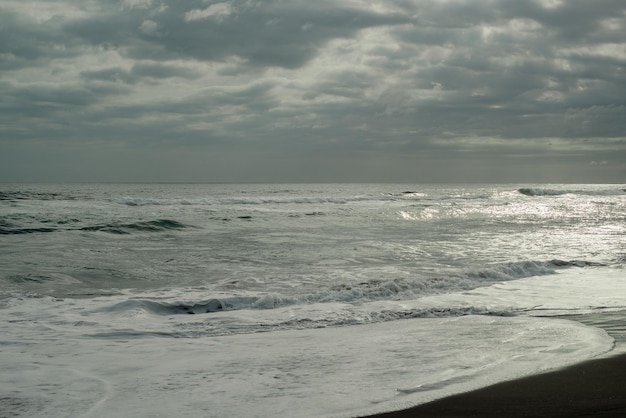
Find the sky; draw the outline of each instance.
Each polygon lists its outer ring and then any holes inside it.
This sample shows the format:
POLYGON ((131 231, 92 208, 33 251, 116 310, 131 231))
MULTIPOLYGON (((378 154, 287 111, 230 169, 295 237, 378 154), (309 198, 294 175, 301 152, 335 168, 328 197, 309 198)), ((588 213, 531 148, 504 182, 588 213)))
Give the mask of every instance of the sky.
POLYGON ((524 183, 626 183, 626 2, 622 0, 27 0, 0 0, 0 182, 275 182, 524 183))

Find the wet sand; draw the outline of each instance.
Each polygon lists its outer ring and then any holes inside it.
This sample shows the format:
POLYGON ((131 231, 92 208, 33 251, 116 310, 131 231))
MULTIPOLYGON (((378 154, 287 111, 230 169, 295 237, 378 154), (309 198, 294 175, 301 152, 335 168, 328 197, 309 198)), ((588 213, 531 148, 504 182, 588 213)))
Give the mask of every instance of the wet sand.
POLYGON ((570 367, 500 383, 473 391, 452 396, 404 410, 375 415, 371 417, 390 418, 440 417, 626 417, 626 356, 624 347, 626 343, 626 310, 616 313, 565 317, 605 329, 616 341, 617 347, 614 353, 623 353, 590 360, 570 367))
POLYGON ((501 383, 474 391, 445 398, 405 410, 377 415, 372 417, 398 418, 419 417, 626 417, 626 355, 619 355, 614 357, 597 359, 556 371, 501 383))

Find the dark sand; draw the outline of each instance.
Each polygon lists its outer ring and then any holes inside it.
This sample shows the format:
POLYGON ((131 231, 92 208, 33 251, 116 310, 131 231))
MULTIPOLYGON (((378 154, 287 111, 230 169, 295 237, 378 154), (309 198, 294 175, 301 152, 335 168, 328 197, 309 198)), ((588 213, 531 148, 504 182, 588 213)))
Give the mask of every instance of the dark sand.
MULTIPOLYGON (((626 418, 626 353, 609 357, 603 357, 558 370, 501 383, 473 391, 452 396, 400 411, 375 415, 371 417, 390 418, 431 417, 620 417, 626 418)), ((626 341, 626 311, 613 314, 570 318, 583 319, 587 324, 601 327, 616 339, 616 343, 622 347, 626 341)))
POLYGON ((626 417, 626 354, 613 357, 593 360, 560 370, 501 383, 481 389, 441 399, 406 410, 377 415, 373 417, 397 418, 418 417, 596 417, 626 417))

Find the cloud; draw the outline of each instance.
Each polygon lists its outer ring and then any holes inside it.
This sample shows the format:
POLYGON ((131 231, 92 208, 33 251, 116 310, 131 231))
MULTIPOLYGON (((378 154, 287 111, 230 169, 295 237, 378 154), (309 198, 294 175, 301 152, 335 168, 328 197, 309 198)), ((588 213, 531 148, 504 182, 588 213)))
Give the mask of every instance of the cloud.
POLYGON ((56 18, 40 23, 28 17, 10 10, 3 10, 0 6, 0 70, 17 70, 24 67, 48 65, 52 59, 71 59, 81 53, 71 38, 62 33, 60 29, 61 23, 56 18))
POLYGON ((160 36, 159 28, 158 23, 152 20, 147 19, 142 22, 139 28, 142 33, 149 36, 160 36))
POLYGON ((235 12, 229 3, 215 3, 206 8, 202 10, 198 9, 194 9, 190 11, 185 13, 184 17, 187 22, 206 19, 211 17, 215 19, 216 21, 221 22, 226 18, 235 12))
POLYGON ((405 23, 409 21, 403 16, 395 14, 382 14, 359 8, 350 8, 335 2, 297 2, 277 0, 269 0, 261 2, 239 1, 214 3, 202 9, 194 6, 199 2, 187 0, 169 3, 167 7, 155 7, 151 10, 144 7, 136 7, 121 11, 113 7, 103 8, 87 18, 75 19, 67 23, 64 28, 66 32, 94 45, 111 44, 122 46, 121 52, 132 58, 145 58, 158 56, 162 59, 183 58, 207 61, 220 61, 235 56, 243 59, 251 66, 275 66, 287 68, 298 68, 314 57, 317 50, 330 40, 352 36, 359 30, 376 26, 405 23), (228 25, 223 24, 228 18, 228 25))
MULTIPOLYGON (((372 169, 366 178, 402 179, 413 178, 454 180, 455 167, 464 167, 462 180, 488 181, 488 172, 507 172, 508 179, 550 172, 557 180, 568 177, 547 165, 581 178, 619 181, 626 165, 626 72, 625 9, 622 1, 412 0, 291 1, 126 0, 118 2, 6 1, 0 8, 0 146, 36 156, 40 141, 54 142, 59 149, 79 146, 97 156, 99 148, 162 150, 161 159, 169 152, 213 159, 214 154, 247 165, 247 173, 262 172, 267 180, 295 177, 294 167, 303 167, 299 179, 353 179, 372 169), (483 163, 494 170, 477 170, 474 178, 466 173, 483 163)), ((225 178, 213 170, 198 171, 198 179, 225 178)), ((10 174, 15 178, 24 172, 15 167, 10 174)))
POLYGON ((153 83, 155 79, 164 79, 180 77, 180 78, 193 79, 200 77, 200 73, 193 69, 187 67, 150 62, 137 62, 129 69, 118 67, 114 67, 97 70, 88 70, 80 72, 80 77, 87 81, 119 82, 131 84, 140 82, 153 83))

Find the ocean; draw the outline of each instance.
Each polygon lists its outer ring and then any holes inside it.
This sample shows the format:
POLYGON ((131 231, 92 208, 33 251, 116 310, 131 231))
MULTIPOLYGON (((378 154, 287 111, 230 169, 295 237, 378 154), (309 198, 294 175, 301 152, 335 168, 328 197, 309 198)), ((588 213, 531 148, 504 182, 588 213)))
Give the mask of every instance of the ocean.
POLYGON ((353 417, 399 409, 502 381, 557 368, 614 352, 617 340, 600 325, 613 315, 626 315, 626 185, 612 185, 219 184, 0 184, 0 415, 4 417, 353 417))

